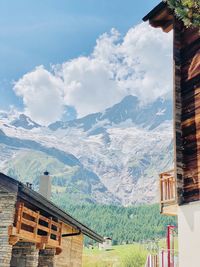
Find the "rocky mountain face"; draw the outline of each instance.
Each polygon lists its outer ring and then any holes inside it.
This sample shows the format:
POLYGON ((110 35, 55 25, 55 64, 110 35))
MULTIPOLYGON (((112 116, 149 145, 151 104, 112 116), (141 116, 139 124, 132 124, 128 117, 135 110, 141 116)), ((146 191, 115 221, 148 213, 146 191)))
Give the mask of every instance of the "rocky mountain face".
POLYGON ((98 127, 102 129, 102 126, 107 126, 112 127, 113 124, 119 124, 125 122, 129 120, 134 124, 141 127, 149 129, 153 129, 160 125, 164 121, 172 119, 172 108, 170 100, 157 99, 155 102, 145 106, 141 106, 138 100, 135 96, 130 95, 126 97, 119 103, 110 108, 106 109, 104 113, 98 112, 100 113, 91 114, 85 117, 71 121, 67 122, 59 121, 49 125, 49 128, 54 131, 61 129, 65 129, 73 127, 82 129, 85 131, 89 131, 94 128, 97 129, 98 127))
POLYGON ((23 114, 14 118, 5 113, 1 112, 0 117, 0 170, 24 182, 32 181, 37 191, 38 185, 38 177, 46 169, 52 174, 53 194, 62 194, 75 201, 82 201, 124 205, 153 202, 157 200, 158 180, 158 173, 173 167, 172 120, 172 104, 170 100, 158 99, 153 103, 146 105, 141 105, 135 96, 127 96, 119 103, 101 112, 89 115, 85 117, 66 122, 62 121, 55 122, 47 127, 42 127, 23 114))
POLYGON ((23 114, 20 114, 18 118, 14 119, 11 123, 11 125, 16 126, 14 127, 19 127, 30 130, 34 128, 37 128, 42 127, 40 125, 36 123, 27 116, 23 114))

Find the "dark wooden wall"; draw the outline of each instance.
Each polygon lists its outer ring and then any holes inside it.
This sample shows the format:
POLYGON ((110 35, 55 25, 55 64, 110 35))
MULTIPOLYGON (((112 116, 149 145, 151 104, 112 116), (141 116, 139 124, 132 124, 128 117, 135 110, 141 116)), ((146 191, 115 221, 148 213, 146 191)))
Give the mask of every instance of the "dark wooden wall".
POLYGON ((200 33, 199 29, 185 28, 181 22, 174 19, 174 108, 175 150, 175 160, 177 183, 177 191, 178 203, 182 204, 194 201, 200 200, 200 33))

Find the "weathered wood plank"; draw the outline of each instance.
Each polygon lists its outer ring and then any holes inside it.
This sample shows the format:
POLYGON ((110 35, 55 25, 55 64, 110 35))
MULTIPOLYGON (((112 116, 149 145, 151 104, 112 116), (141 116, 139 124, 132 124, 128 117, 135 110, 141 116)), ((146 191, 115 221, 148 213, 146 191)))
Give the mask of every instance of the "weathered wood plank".
POLYGON ((181 83, 181 33, 183 28, 183 24, 175 18, 174 19, 173 26, 174 30, 173 47, 174 71, 174 92, 173 90, 174 98, 174 137, 175 135, 174 141, 174 145, 175 171, 177 196, 177 200, 178 204, 182 204, 183 202, 183 155, 182 132, 181 122, 182 110, 182 106, 181 83))
POLYGON ((175 145, 175 163, 178 203, 181 204, 200 199, 199 195, 200 189, 200 37, 198 29, 188 29, 184 27, 182 23, 175 18, 174 21, 174 94, 174 123, 175 145))

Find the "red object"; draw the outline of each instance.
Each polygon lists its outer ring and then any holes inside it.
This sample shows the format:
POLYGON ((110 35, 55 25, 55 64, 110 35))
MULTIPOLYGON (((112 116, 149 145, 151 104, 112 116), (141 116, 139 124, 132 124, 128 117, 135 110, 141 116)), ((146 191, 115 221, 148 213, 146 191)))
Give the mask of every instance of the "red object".
POLYGON ((175 227, 175 226, 168 225, 167 230, 167 245, 168 261, 168 267, 174 267, 174 257, 172 257, 170 256, 174 254, 174 241, 172 244, 172 248, 171 245, 171 234, 172 234, 175 227))

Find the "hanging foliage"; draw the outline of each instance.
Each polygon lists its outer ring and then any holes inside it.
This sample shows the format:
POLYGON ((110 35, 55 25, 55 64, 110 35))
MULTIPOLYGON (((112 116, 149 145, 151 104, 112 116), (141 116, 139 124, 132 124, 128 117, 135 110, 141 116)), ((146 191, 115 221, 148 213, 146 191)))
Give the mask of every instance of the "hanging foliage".
POLYGON ((168 3, 170 8, 172 8, 177 16, 183 21, 186 27, 199 27, 200 29, 200 0, 167 0, 168 3))

